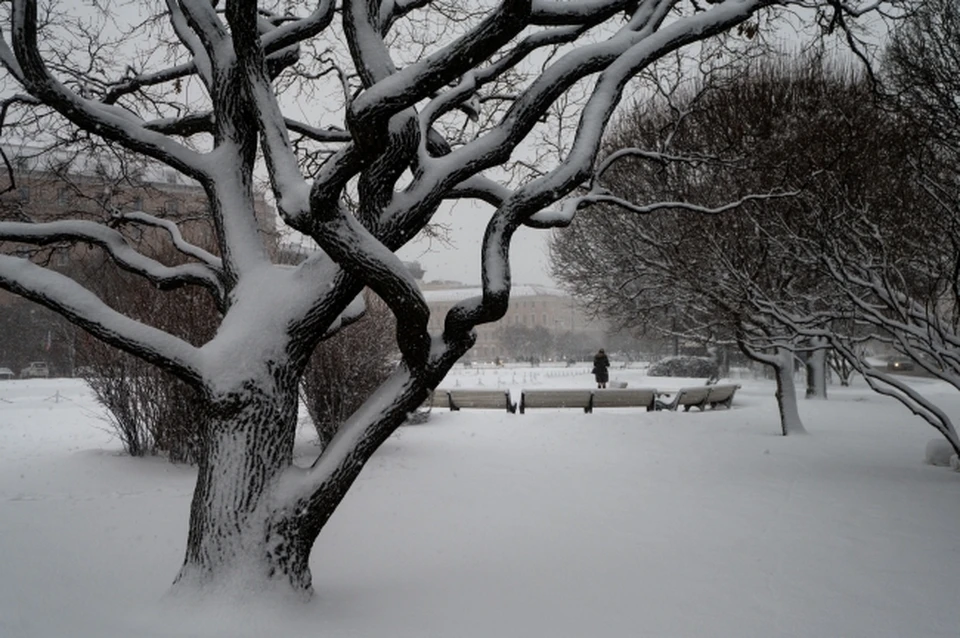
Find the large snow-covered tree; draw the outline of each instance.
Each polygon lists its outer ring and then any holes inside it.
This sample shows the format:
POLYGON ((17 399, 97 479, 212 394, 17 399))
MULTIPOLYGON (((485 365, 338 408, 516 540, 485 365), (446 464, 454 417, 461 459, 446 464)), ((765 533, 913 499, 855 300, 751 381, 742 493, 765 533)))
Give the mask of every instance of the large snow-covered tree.
POLYGON ((141 253, 108 221, 62 219, 53 210, 41 220, 0 222, 0 239, 25 244, 76 243, 95 246, 122 268, 164 289, 189 286, 206 290, 223 314, 216 335, 199 347, 119 312, 72 279, 22 257, 0 254, 0 286, 54 310, 98 339, 167 370, 199 390, 207 406, 196 424, 204 446, 191 510, 186 555, 174 589, 240 583, 244 588, 278 586, 310 594, 310 548, 371 455, 475 342, 474 326, 501 318, 510 299, 510 242, 519 227, 549 228, 567 224, 573 208, 551 208, 591 176, 603 132, 629 83, 658 58, 743 25, 755 27, 785 10, 807 12, 825 25, 845 27, 850 19, 897 4, 896 0, 510 0, 470 3, 441 0, 245 1, 177 0, 141 3, 141 14, 124 22, 102 3, 66 3, 13 0, 0 4, 4 24, 0 52, 8 93, 2 111, 5 135, 81 143, 90 139, 163 164, 204 187, 217 240, 216 254, 190 245, 167 223, 142 211, 116 210, 114 220, 163 227, 188 261, 171 267, 141 253), (388 380, 351 416, 314 462, 301 468, 293 463, 298 381, 316 343, 361 314, 364 286, 376 293, 396 315, 400 364, 388 380), (427 304, 395 252, 422 231, 445 200, 480 199, 493 209, 480 246, 483 295, 460 302, 448 312, 441 333, 429 333, 427 304), (293 267, 274 264, 254 215, 255 184, 262 165, 284 225, 314 240, 322 251, 293 267), (524 144, 556 126, 558 114, 576 130, 555 148, 552 165, 539 158, 533 175, 508 182, 497 169, 522 156, 524 144))
POLYGON ((758 297, 789 298, 795 307, 811 310, 838 306, 839 294, 792 245, 802 237, 818 237, 820 213, 835 204, 837 183, 849 194, 883 202, 889 180, 864 181, 864 175, 897 171, 888 160, 880 168, 875 164, 891 146, 892 135, 873 134, 877 131, 895 132, 887 115, 872 105, 870 86, 848 70, 814 57, 804 60, 773 58, 730 69, 691 88, 660 92, 664 97, 641 104, 624 114, 607 138, 603 171, 580 201, 593 205, 576 218, 568 232, 556 234, 551 245, 554 276, 623 325, 647 324, 658 331, 732 339, 748 357, 769 367, 775 375, 783 434, 803 432, 794 387, 795 356, 803 352, 812 367, 810 393, 825 396, 825 348, 756 309, 752 300, 758 297), (642 205, 652 194, 655 207, 642 205))

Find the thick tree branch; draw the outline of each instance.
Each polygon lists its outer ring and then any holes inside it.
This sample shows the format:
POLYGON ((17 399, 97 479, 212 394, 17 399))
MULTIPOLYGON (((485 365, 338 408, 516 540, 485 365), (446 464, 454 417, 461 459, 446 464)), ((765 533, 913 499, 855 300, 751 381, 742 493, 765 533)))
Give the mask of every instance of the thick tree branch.
POLYGON ((169 334, 131 319, 111 308, 83 286, 70 278, 32 263, 25 259, 0 254, 0 287, 40 304, 60 314, 102 341, 161 367, 198 386, 201 381, 198 352, 193 346, 169 334))
POLYGON ((224 290, 216 270, 205 264, 190 263, 177 266, 166 266, 146 256, 134 249, 118 231, 90 221, 71 220, 40 223, 0 222, 0 239, 42 246, 62 242, 82 242, 101 247, 118 266, 127 271, 144 277, 157 286, 166 289, 170 289, 189 284, 202 286, 211 291, 219 302, 223 302, 224 290))

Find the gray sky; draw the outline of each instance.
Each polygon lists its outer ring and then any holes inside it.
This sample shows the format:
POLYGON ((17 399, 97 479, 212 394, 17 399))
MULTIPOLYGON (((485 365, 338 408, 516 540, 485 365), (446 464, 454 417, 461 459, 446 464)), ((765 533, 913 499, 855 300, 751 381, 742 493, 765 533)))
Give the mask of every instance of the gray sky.
MULTIPOLYGON (((435 216, 435 222, 449 226, 450 246, 437 241, 414 241, 397 253, 404 261, 418 261, 425 270, 425 280, 454 280, 469 284, 479 285, 481 265, 480 258, 480 247, 485 227, 493 209, 488 206, 467 202, 461 202, 450 208, 445 208, 435 216)), ((512 280, 514 284, 533 284, 556 285, 548 274, 547 245, 549 231, 523 228, 515 234, 511 247, 512 280)))

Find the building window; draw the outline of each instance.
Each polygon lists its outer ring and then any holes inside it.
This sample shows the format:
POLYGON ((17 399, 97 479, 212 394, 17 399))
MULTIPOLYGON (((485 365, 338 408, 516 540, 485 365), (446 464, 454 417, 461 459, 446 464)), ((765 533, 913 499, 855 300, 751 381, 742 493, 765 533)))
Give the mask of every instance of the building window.
POLYGON ((18 190, 19 198, 20 202, 25 203, 29 202, 31 198, 31 193, 29 187, 20 187, 18 190))
POLYGON ((68 188, 60 188, 58 192, 57 199, 58 205, 65 206, 69 204, 70 198, 70 192, 68 188))
POLYGON ((175 214, 179 212, 179 203, 175 200, 167 200, 164 205, 165 212, 175 214))
POLYGON ((132 202, 132 208, 136 211, 143 211, 143 201, 141 197, 135 197, 132 202))

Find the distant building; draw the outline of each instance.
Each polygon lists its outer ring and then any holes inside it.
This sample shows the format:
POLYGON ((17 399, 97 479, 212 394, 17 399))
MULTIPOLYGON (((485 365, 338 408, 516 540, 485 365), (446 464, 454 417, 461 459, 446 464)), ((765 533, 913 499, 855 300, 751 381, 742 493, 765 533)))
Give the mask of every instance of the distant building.
MULTIPOLYGON (((602 344, 607 330, 606 322, 591 318, 579 307, 574 298, 557 289, 539 285, 517 285, 512 288, 509 307, 504 317, 497 322, 479 325, 476 329, 478 340, 467 356, 480 361, 506 360, 515 359, 526 354, 512 351, 504 342, 504 329, 514 326, 522 326, 528 328, 544 328, 558 341, 566 340, 571 343, 557 343, 554 347, 554 356, 563 356, 567 352, 592 349, 595 344, 602 344)), ((469 287, 457 282, 430 282, 422 284, 421 288, 431 313, 429 327, 432 332, 440 332, 447 311, 459 301, 482 294, 481 287, 469 287)))
MULTIPOLYGON (((13 185, 8 171, 0 170, 0 190, 7 190, 0 198, 0 219, 40 222, 62 219, 83 219, 112 223, 115 213, 141 211, 160 218, 176 222, 186 240, 212 251, 217 250, 207 196, 200 184, 159 163, 141 161, 134 165, 122 166, 117 162, 87 155, 50 151, 29 147, 5 147, 4 150, 13 167, 13 185)), ((262 193, 257 195, 254 204, 258 224, 270 246, 277 244, 276 215, 262 193)), ((130 241, 140 243, 154 235, 161 236, 164 232, 134 224, 117 225, 127 234, 130 241)), ((66 262, 66 256, 54 254, 54 263, 66 262)), ((1 243, 2 251, 9 254, 9 246, 1 243)))
MULTIPOLYGON (((187 259, 174 249, 166 232, 157 228, 131 223, 117 223, 116 214, 140 211, 176 223, 184 240, 217 254, 217 244, 207 196, 200 184, 158 163, 141 161, 123 167, 106 152, 99 156, 50 151, 26 146, 3 146, 12 167, 12 175, 0 165, 0 190, 6 190, 0 197, 0 220, 42 223, 62 219, 83 219, 112 225, 141 251, 166 263, 176 263, 187 259)), ((55 375, 72 373, 74 331, 61 318, 5 290, 0 290, 0 323, 5 329, 0 336, 0 366, 17 367, 33 359, 50 361, 55 375)), ((19 255, 75 278, 100 280, 117 271, 100 250, 83 244, 58 244, 42 247, 0 240, 0 253, 19 255)), ((276 214, 261 193, 253 202, 258 225, 269 250, 277 250, 276 214)))

